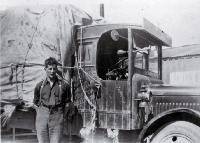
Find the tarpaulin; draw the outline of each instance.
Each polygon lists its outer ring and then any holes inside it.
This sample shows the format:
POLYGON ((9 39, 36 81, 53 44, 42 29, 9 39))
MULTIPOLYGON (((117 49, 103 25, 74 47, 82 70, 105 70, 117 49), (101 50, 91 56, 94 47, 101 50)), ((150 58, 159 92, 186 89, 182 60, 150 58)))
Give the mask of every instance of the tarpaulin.
MULTIPOLYGON (((32 102, 33 98, 33 93, 36 83, 42 80, 45 74, 44 69, 44 60, 49 57, 54 57, 61 63, 63 67, 71 67, 71 57, 74 52, 74 48, 72 45, 73 38, 74 28, 75 23, 86 24, 92 23, 92 18, 88 14, 81 10, 71 5, 66 5, 50 6, 44 5, 46 6, 37 6, 17 7, 11 8, 1 13, 0 26, 1 24, 1 29, 0 65, 1 69, 0 73, 0 77, 1 99, 8 99, 13 100, 21 98, 21 99, 32 102)), ((61 69, 66 80, 69 80, 68 71, 64 68, 61 69)))

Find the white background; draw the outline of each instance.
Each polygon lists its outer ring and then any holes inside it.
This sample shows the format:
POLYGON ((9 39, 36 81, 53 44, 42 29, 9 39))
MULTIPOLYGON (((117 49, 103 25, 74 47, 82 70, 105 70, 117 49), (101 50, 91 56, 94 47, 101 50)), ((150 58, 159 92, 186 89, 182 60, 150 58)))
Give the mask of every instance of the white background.
POLYGON ((0 9, 3 10, 12 6, 27 5, 55 4, 72 4, 79 8, 83 9, 93 17, 99 17, 99 4, 104 2, 105 12, 105 16, 106 20, 111 22, 128 23, 135 23, 138 18, 142 17, 146 18, 159 27, 168 34, 172 37, 173 42, 173 46, 179 46, 191 44, 200 44, 200 0, 0 0, 0 9))

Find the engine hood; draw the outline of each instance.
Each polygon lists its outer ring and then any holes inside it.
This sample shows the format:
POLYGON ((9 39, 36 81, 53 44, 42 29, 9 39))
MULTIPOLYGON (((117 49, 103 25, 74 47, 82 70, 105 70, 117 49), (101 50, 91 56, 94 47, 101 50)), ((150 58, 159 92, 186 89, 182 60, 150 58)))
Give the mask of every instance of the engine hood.
POLYGON ((151 85, 150 88, 150 92, 151 92, 153 96, 166 96, 164 95, 171 96, 178 96, 176 95, 183 96, 200 96, 200 87, 184 86, 169 85, 163 84, 158 84, 156 85, 151 85))

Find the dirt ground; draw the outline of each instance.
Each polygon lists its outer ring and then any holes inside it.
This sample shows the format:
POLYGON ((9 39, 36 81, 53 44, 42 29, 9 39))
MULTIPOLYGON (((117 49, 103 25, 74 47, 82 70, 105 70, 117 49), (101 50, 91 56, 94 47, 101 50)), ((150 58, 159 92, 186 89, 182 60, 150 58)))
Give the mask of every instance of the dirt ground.
MULTIPOLYGON (((16 130, 17 137, 16 135, 15 140, 12 135, 12 130, 5 132, 2 133, 1 138, 1 143, 38 143, 37 138, 35 132, 22 131, 16 130)), ((101 132, 97 132, 93 135, 91 135, 86 138, 82 138, 78 136, 72 135, 74 136, 63 136, 62 143, 114 143, 114 139, 113 141, 112 139, 107 137, 105 132, 103 131, 99 131, 101 132)), ((121 132, 118 137, 118 143, 136 143, 135 139, 133 139, 137 137, 135 135, 125 132, 121 132)))

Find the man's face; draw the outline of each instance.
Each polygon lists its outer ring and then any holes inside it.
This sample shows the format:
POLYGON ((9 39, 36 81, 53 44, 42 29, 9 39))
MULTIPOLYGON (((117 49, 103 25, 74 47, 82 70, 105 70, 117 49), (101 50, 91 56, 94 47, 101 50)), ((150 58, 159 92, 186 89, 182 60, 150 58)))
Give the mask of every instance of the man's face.
POLYGON ((48 78, 52 79, 56 77, 57 67, 57 65, 53 64, 55 65, 48 65, 47 68, 45 68, 46 73, 48 78))

